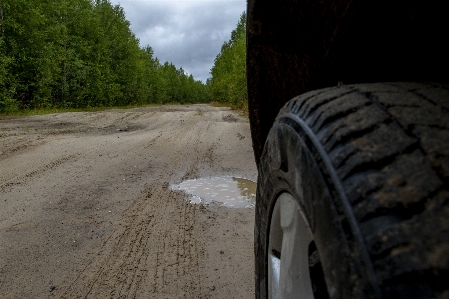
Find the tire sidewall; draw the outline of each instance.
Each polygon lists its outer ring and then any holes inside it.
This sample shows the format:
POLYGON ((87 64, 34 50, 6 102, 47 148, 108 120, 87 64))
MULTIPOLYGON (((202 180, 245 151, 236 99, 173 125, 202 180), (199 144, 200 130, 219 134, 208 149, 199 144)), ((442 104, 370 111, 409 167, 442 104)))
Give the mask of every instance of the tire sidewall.
POLYGON ((274 206, 278 197, 284 192, 291 193, 304 213, 313 235, 315 243, 322 265, 328 291, 330 298, 371 298, 370 284, 364 281, 360 261, 359 253, 354 247, 351 231, 348 227, 346 218, 340 206, 341 201, 328 173, 328 166, 324 163, 319 150, 315 147, 308 134, 303 130, 294 116, 281 112, 269 133, 260 162, 256 206, 255 246, 256 272, 256 298, 267 298, 268 266, 267 262, 270 224, 274 206))

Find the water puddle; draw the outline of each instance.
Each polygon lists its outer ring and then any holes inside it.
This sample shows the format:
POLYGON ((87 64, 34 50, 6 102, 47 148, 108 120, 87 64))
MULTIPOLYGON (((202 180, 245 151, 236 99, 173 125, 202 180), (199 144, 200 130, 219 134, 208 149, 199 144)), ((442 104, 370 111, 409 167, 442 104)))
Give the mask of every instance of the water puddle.
POLYGON ((246 208, 254 206, 256 195, 256 183, 247 179, 232 177, 218 177, 214 178, 204 178, 193 180, 188 180, 172 187, 172 189, 184 191, 192 196, 190 200, 191 203, 203 203, 207 204, 213 202, 221 204, 227 207, 236 208, 246 208))

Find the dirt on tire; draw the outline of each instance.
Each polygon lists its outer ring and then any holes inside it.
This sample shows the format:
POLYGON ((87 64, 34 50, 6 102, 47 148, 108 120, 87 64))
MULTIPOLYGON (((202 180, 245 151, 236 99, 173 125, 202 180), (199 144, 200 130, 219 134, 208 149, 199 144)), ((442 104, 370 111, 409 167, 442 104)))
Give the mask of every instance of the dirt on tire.
POLYGON ((244 177, 256 181, 257 173, 253 155, 248 121, 226 108, 217 108, 206 105, 176 105, 120 110, 68 113, 23 117, 0 118, 0 288, 4 298, 254 298, 253 234, 254 208, 234 209, 212 204, 208 205, 190 204, 186 193, 169 187, 185 180, 203 177, 228 176, 244 177))

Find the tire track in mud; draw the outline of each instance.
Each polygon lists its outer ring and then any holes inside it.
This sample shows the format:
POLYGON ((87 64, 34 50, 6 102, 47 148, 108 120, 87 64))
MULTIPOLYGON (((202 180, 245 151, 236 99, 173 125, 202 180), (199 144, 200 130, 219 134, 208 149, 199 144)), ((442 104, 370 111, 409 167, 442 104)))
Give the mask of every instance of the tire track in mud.
POLYGON ((186 124, 179 128, 161 132, 142 148, 153 147, 156 156, 162 154, 157 151, 159 145, 164 151, 165 158, 162 167, 165 171, 158 178, 124 215, 122 219, 122 227, 114 233, 103 245, 99 255, 93 258, 84 268, 73 283, 67 285, 61 294, 53 294, 57 297, 64 298, 82 297, 87 298, 140 298, 144 297, 159 298, 175 297, 180 298, 196 298, 201 292, 199 261, 204 258, 204 243, 201 225, 198 223, 197 212, 205 207, 188 203, 183 192, 171 190, 168 185, 181 173, 183 177, 196 175, 205 159, 192 154, 199 151, 201 131, 204 127, 195 123, 186 124), (176 145, 168 153, 165 145, 176 140, 176 145), (194 160, 185 158, 189 156, 196 156, 194 160))
POLYGON ((23 175, 21 175, 11 178, 1 178, 3 182, 0 185, 0 192, 8 192, 9 189, 15 186, 24 184, 33 177, 42 173, 46 171, 50 170, 63 164, 74 160, 83 154, 81 153, 75 153, 70 155, 64 156, 60 158, 52 160, 41 165, 23 175))
MULTIPOLYGON (((14 186, 26 184, 32 178, 61 165, 68 162, 72 162, 81 156, 85 156, 92 152, 98 151, 106 145, 104 144, 98 144, 88 149, 84 148, 73 153, 64 155, 55 152, 53 156, 62 156, 55 159, 50 159, 51 155, 40 156, 34 157, 33 155, 29 156, 25 156, 25 159, 30 161, 24 166, 18 167, 14 164, 20 165, 13 160, 13 165, 3 165, 4 169, 0 170, 0 193, 6 193, 14 186), (14 168, 14 172, 10 170, 14 168)), ((160 126, 164 125, 155 120, 147 131, 151 131, 160 126)), ((150 112, 142 112, 130 117, 134 120, 144 116, 150 112)), ((147 145, 142 148, 138 151, 142 153, 144 149, 150 146, 159 136, 155 138, 151 138, 147 145)), ((49 149, 51 149, 50 144, 43 144, 49 149)), ((131 136, 133 132, 129 132, 131 136)), ((124 118, 129 115, 125 115, 124 118)))
MULTIPOLYGON (((21 183, 0 188, 1 199, 14 197, 14 203, 4 202, 4 207, 10 210, 1 224, 5 227, 23 227, 22 231, 0 230, 0 236, 10 243, 8 254, 4 269, 5 276, 0 277, 0 286, 7 288, 14 287, 5 298, 212 298, 238 297, 242 294, 251 294, 252 284, 245 279, 252 276, 251 266, 246 266, 244 274, 234 272, 243 264, 251 264, 250 255, 242 257, 240 253, 250 249, 235 247, 234 243, 251 245, 251 232, 240 238, 241 216, 236 212, 211 211, 209 207, 189 204, 186 193, 170 189, 170 185, 189 179, 218 175, 233 175, 235 170, 254 174, 252 155, 240 156, 232 153, 238 153, 242 145, 232 124, 222 122, 223 115, 230 113, 205 105, 137 110, 132 112, 114 111, 58 115, 52 116, 47 125, 42 118, 36 118, 43 127, 64 122, 77 124, 88 123, 89 130, 65 136, 50 135, 40 146, 7 157, 8 171, 0 175, 0 186, 13 182, 21 183), (39 253, 29 249, 30 257, 22 257, 19 250, 29 248, 31 244, 43 248, 39 253), (125 126, 136 127, 128 131, 117 131, 114 126, 125 126), (32 239, 21 238, 32 236, 26 232, 41 236, 32 239), (242 288, 237 285, 243 281, 248 287, 242 288), (29 227, 19 223, 35 223, 29 227), (219 225, 222 231, 214 235, 219 225)), ((26 123, 18 123, 23 127, 36 119, 26 123)))
POLYGON ((196 214, 199 210, 205 208, 198 205, 192 205, 185 201, 183 193, 171 190, 157 184, 149 189, 124 216, 122 227, 105 241, 100 251, 84 268, 74 282, 64 287, 61 294, 54 293, 54 296, 62 298, 144 298, 149 296, 153 298, 164 297, 191 298, 200 293, 198 283, 200 282, 199 263, 204 254, 201 226, 197 223, 196 214))

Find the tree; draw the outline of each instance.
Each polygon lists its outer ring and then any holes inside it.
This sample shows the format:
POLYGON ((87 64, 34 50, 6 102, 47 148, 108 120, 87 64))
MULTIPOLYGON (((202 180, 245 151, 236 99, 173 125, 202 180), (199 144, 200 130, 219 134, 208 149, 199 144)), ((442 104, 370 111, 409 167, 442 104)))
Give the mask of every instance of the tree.
POLYGON ((211 72, 212 77, 208 83, 212 99, 219 102, 230 103, 241 107, 246 106, 247 101, 246 80, 246 61, 246 13, 242 13, 236 28, 231 34, 231 39, 223 44, 220 52, 215 59, 211 72))

